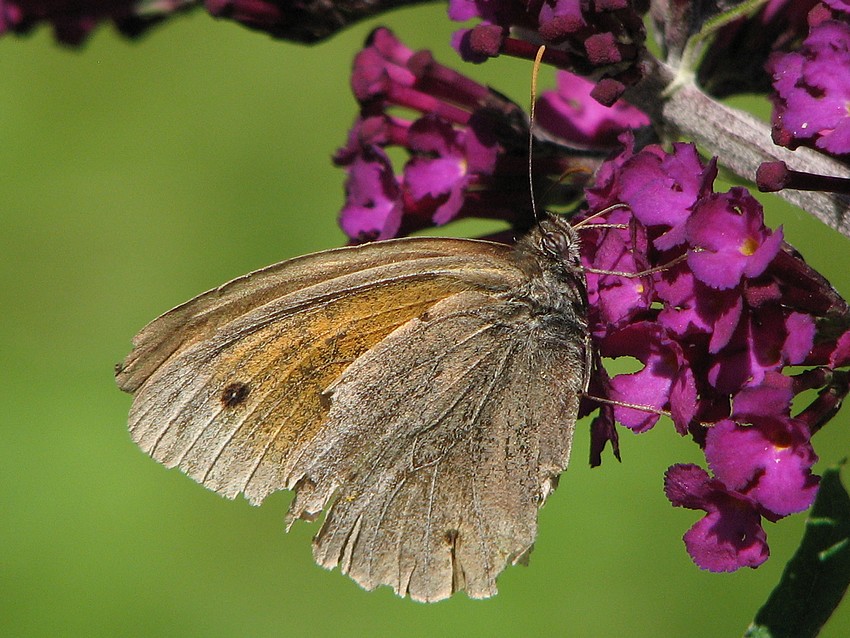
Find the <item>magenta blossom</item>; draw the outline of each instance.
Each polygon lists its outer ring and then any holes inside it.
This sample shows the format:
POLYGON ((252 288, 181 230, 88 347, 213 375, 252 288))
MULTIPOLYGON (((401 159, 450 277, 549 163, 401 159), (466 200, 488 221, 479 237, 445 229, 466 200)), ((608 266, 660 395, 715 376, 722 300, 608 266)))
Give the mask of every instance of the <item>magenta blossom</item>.
POLYGON ((688 254, 688 263, 696 279, 718 290, 733 288, 741 282, 743 277, 753 279, 763 272, 779 251, 783 236, 781 231, 772 232, 764 226, 761 206, 745 189, 738 187, 725 194, 712 194, 701 199, 685 225, 685 238, 693 249, 688 254))
POLYGON ((809 145, 835 155, 850 154, 850 74, 834 70, 850 67, 850 24, 844 21, 828 20, 814 26, 799 51, 776 55, 770 59, 769 67, 775 89, 773 121, 775 142, 793 148, 800 145, 809 145))
POLYGON ((623 130, 642 127, 649 125, 649 119, 644 113, 635 107, 625 103, 619 102, 610 107, 602 105, 590 96, 595 84, 578 75, 565 71, 559 71, 557 75, 557 90, 544 92, 537 104, 537 124, 543 129, 563 140, 567 144, 580 147, 600 147, 616 148, 617 138, 623 130))
POLYGON ((400 230, 402 211, 400 200, 400 188, 395 178, 390 160, 379 147, 367 147, 359 154, 352 157, 348 165, 348 179, 346 183, 346 203, 340 215, 340 223, 346 235, 353 238, 370 237, 382 239, 396 236, 400 230))
MULTIPOLYGON (((787 367, 802 364, 828 370, 848 347, 819 328, 818 318, 828 309, 848 319, 847 304, 783 242, 782 233, 765 228, 761 206, 745 189, 735 187, 727 193, 713 193, 714 165, 702 165, 692 145, 676 145, 670 155, 653 145, 635 153, 629 144, 624 153, 599 167, 596 185, 587 191, 591 212, 609 210, 581 227, 592 331, 597 352, 605 358, 629 357, 643 364, 639 371, 609 377, 600 373, 590 393, 614 403, 596 418, 593 458, 607 439, 613 442, 612 419, 640 433, 654 426, 660 414, 668 414, 680 434, 690 434, 703 448, 714 479, 704 474, 680 483, 672 503, 706 511, 708 516, 686 535, 687 550, 701 567, 721 571, 760 564, 768 555, 760 517, 771 521, 811 506, 817 487, 810 436, 836 404, 818 400, 792 415, 792 399, 802 391, 830 385, 830 372, 791 376, 787 367), (698 492, 689 496, 683 493, 692 487, 698 492), (738 533, 745 543, 733 542, 738 533)), ((827 393, 846 394, 847 388, 839 384, 827 393)))
POLYGON ((770 556, 765 533, 760 522, 760 514, 748 498, 728 489, 722 482, 710 478, 704 470, 692 464, 683 464, 670 467, 665 476, 665 493, 674 506, 705 510, 706 516, 696 523, 683 537, 688 552, 699 567, 715 572, 727 572, 736 570, 743 566, 757 567, 770 556))
POLYGON ((808 509, 813 503, 819 479, 810 472, 817 459, 809 440, 810 435, 805 425, 792 419, 772 419, 758 418, 755 423, 746 425, 727 419, 720 421, 708 430, 705 449, 706 459, 716 478, 729 488, 750 496, 769 518, 777 518, 808 509))

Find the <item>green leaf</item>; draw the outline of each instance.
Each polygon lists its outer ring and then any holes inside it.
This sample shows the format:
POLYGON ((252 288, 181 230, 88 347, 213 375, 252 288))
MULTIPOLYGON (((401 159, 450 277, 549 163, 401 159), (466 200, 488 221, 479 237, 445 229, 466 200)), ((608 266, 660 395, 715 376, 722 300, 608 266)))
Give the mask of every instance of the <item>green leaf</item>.
POLYGON ((838 468, 831 468, 824 473, 818 495, 806 524, 806 530, 799 548, 786 566, 781 579, 745 634, 746 638, 801 638, 816 636, 840 602, 850 582, 850 498, 840 480, 838 468))

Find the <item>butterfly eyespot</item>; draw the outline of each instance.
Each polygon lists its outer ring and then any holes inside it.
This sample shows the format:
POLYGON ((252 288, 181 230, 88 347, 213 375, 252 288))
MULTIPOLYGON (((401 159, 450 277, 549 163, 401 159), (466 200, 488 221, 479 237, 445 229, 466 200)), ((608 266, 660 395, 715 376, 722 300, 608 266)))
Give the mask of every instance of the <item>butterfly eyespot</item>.
POLYGON ((541 249, 546 253, 554 257, 560 257, 564 255, 568 252, 569 245, 569 241, 566 235, 560 232, 544 232, 541 237, 541 249))
POLYGON ((220 398, 221 402, 225 408, 232 408, 244 402, 250 393, 250 388, 246 383, 240 382, 236 382, 228 385, 223 390, 220 398))

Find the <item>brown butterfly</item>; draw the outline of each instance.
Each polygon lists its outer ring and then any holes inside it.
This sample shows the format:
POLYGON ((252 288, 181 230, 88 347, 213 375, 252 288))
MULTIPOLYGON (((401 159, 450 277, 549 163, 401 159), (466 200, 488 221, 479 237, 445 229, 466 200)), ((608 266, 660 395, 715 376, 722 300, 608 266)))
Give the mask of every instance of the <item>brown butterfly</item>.
POLYGON ((496 578, 508 563, 521 561, 531 549, 537 532, 537 512, 568 463, 580 396, 587 384, 589 355, 585 284, 575 232, 565 220, 549 216, 512 247, 479 240, 408 238, 325 251, 292 259, 239 278, 203 294, 154 320, 135 337, 133 350, 116 372, 119 388, 135 395, 129 418, 131 436, 147 454, 231 499, 241 492, 255 505, 280 488, 296 491, 286 520, 313 519, 327 508, 327 516, 314 541, 315 560, 327 569, 337 566, 367 590, 383 584, 418 601, 437 601, 463 589, 474 599, 496 594, 496 578))

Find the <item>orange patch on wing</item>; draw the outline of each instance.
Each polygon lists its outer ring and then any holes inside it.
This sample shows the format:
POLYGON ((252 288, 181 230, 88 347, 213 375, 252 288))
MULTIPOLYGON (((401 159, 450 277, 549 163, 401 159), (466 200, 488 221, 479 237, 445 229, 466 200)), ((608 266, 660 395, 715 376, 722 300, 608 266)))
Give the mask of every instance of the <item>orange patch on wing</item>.
MULTIPOLYGON (((250 327, 234 328, 230 335, 226 327, 220 343, 197 354, 206 358, 212 374, 206 384, 220 393, 234 387, 250 387, 239 402, 210 416, 200 440, 191 443, 191 451, 176 462, 188 474, 214 490, 232 496, 241 491, 254 502, 289 483, 294 451, 312 439, 322 426, 329 407, 324 391, 351 363, 401 325, 423 313, 441 299, 471 287, 453 277, 432 277, 385 281, 357 291, 342 291, 319 303, 284 310, 266 323, 253 324, 250 315, 239 321, 250 327)), ((179 438, 192 436, 178 419, 165 433, 162 455, 151 452, 165 464, 188 444, 179 438)), ((180 355, 166 365, 178 367, 183 365, 180 355)), ((159 388, 142 388, 157 393, 159 388)))

